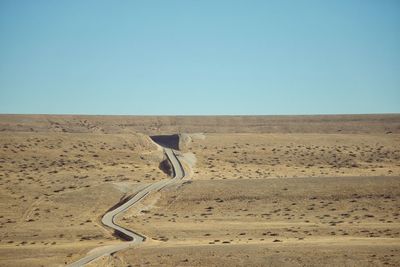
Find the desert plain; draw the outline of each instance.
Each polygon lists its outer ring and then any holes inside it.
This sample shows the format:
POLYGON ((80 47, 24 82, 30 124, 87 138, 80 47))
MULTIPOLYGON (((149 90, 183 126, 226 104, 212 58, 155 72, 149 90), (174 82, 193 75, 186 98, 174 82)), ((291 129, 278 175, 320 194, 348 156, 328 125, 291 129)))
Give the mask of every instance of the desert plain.
POLYGON ((165 156, 153 136, 172 135, 179 137, 175 149, 187 175, 181 182, 152 193, 117 217, 117 224, 146 236, 146 241, 137 246, 104 256, 88 264, 88 266, 400 266, 400 114, 382 115, 270 116, 89 116, 67 115, 0 115, 0 266, 64 266, 74 262, 100 247, 125 242, 101 223, 102 216, 122 199, 155 182, 170 178, 171 173, 163 167, 165 156))

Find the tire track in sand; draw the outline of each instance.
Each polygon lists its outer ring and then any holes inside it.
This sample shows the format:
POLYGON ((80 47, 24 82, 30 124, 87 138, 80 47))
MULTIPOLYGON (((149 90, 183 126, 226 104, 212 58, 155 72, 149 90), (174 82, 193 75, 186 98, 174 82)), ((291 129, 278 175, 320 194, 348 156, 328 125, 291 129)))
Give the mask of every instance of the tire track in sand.
POLYGON ((110 228, 114 229, 116 235, 127 241, 120 244, 106 246, 100 247, 90 252, 84 257, 68 265, 68 266, 73 267, 83 266, 98 259, 103 256, 110 255, 118 251, 132 247, 142 243, 146 240, 145 236, 132 230, 127 229, 117 224, 115 221, 116 216, 128 209, 143 199, 152 192, 159 191, 165 187, 171 185, 185 177, 185 173, 181 163, 172 149, 164 147, 163 149, 164 153, 172 166, 173 172, 173 179, 165 179, 152 184, 140 190, 121 203, 112 208, 102 217, 102 223, 110 228))

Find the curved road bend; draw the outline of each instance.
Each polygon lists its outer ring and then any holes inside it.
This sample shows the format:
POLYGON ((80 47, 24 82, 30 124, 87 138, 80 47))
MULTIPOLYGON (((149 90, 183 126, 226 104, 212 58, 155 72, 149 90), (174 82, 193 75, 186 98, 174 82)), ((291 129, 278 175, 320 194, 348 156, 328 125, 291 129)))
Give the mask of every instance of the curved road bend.
POLYGON ((69 265, 71 267, 83 266, 86 264, 99 258, 133 246, 141 243, 145 241, 146 237, 118 225, 114 221, 117 215, 123 212, 142 200, 150 193, 155 191, 159 191, 166 186, 174 183, 178 180, 183 179, 185 175, 184 169, 172 149, 168 148, 164 148, 164 152, 173 167, 174 175, 172 179, 165 179, 152 184, 142 189, 132 196, 131 196, 129 200, 112 210, 106 213, 102 218, 102 223, 107 226, 115 230, 118 235, 130 241, 119 244, 101 247, 90 253, 83 258, 69 265))

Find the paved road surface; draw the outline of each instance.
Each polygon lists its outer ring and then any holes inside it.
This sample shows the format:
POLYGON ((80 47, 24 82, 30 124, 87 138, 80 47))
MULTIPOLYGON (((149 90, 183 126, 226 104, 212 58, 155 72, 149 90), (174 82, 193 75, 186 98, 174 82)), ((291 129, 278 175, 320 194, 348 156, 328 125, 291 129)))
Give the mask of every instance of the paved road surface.
POLYGON ((90 253, 83 258, 69 265, 71 267, 83 266, 86 264, 99 258, 136 245, 145 241, 146 237, 133 231, 122 227, 116 224, 114 220, 117 215, 139 202, 152 192, 159 191, 168 185, 170 185, 185 177, 185 172, 180 162, 172 149, 164 148, 164 152, 173 167, 174 174, 172 179, 166 179, 152 184, 142 189, 133 195, 125 202, 123 204, 108 212, 102 217, 102 223, 107 226, 115 230, 116 234, 129 241, 120 244, 101 247, 90 253))

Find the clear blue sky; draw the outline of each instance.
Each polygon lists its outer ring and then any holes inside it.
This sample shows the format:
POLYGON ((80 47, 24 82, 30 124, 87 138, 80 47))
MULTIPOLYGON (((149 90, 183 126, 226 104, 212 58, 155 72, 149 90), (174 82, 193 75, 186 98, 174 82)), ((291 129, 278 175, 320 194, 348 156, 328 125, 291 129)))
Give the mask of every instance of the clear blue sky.
POLYGON ((176 1, 86 1, 0 0, 0 113, 109 114, 171 114, 319 114, 342 113, 400 113, 400 0, 362 0, 246 1, 225 0, 195 1, 186 0, 176 1))

